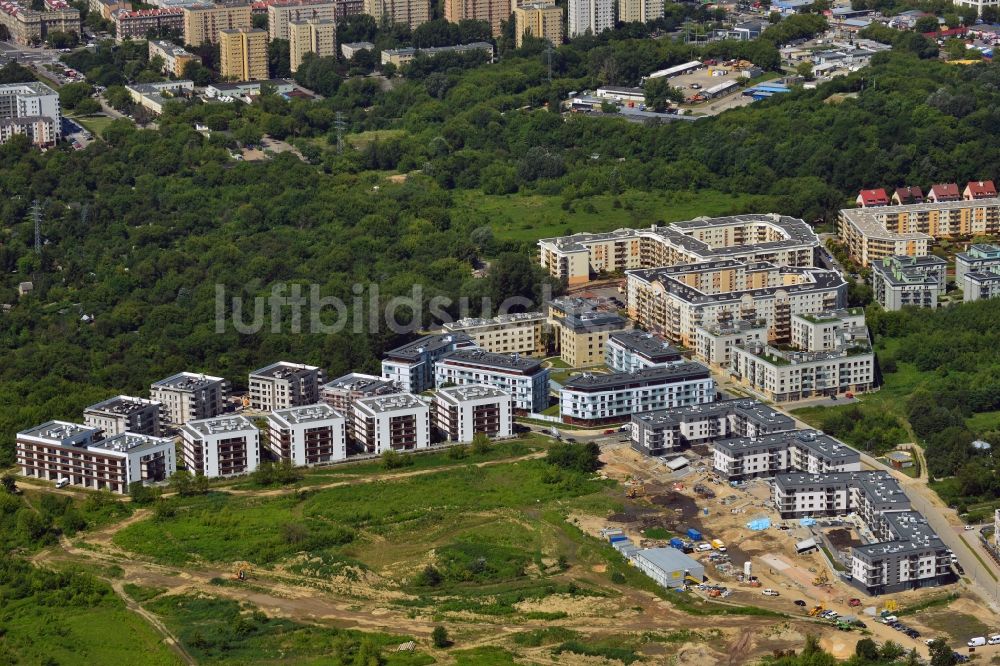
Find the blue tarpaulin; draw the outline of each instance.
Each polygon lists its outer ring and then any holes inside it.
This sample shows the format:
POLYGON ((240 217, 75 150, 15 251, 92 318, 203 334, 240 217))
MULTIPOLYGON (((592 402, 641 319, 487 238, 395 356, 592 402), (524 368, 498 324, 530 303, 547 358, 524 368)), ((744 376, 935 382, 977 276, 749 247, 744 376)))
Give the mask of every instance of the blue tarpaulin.
POLYGON ((814 526, 816 523, 815 519, 807 517, 803 517, 805 518, 800 519, 799 524, 804 527, 814 526))
POLYGON ((761 517, 752 520, 747 523, 747 527, 752 530, 757 531, 765 530, 771 527, 771 522, 769 518, 765 517, 761 517))

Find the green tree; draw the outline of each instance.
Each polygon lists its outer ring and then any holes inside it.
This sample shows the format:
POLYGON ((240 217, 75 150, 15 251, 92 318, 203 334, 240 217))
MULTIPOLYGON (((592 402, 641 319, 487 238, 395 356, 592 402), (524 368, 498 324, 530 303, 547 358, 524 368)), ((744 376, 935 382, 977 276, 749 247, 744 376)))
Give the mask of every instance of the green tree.
POLYGON ((810 82, 813 78, 813 66, 811 62, 800 62, 796 67, 796 71, 797 75, 810 82))
POLYGON ((474 455, 484 455, 490 452, 492 445, 489 436, 483 433, 476 433, 473 438, 471 448, 474 455))
POLYGON ((929 645, 930 661, 930 666, 955 666, 958 662, 953 650, 943 639, 936 639, 929 645))
POLYGON ((438 625, 433 629, 431 637, 434 646, 441 649, 449 647, 452 644, 449 638, 449 635, 445 627, 438 625))
POLYGON ((939 22, 937 17, 932 15, 931 15, 921 17, 916 21, 914 30, 918 33, 926 34, 929 33, 936 33, 939 29, 939 22))
POLYGON ((679 90, 671 86, 668 77, 653 78, 646 81, 644 86, 646 106, 657 112, 664 112, 670 102, 678 103, 684 100, 683 93, 679 90))
POLYGON ((12 494, 17 493, 16 478, 13 474, 8 472, 4 474, 0 479, 0 484, 7 493, 12 494))
POLYGON ((855 653, 856 657, 864 663, 873 663, 879 661, 879 652, 878 645, 870 638, 863 638, 856 643, 855 653))

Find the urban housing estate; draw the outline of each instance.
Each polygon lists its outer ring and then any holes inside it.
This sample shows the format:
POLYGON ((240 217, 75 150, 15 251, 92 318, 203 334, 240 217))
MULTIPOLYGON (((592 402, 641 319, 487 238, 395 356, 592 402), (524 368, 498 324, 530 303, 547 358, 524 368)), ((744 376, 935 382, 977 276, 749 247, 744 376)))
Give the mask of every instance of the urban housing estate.
POLYGON ((45 84, 38 82, 0 84, 0 144, 6 143, 12 137, 19 134, 27 136, 33 146, 46 147, 55 145, 61 137, 61 109, 58 94, 45 84))
POLYGON ((957 285, 961 288, 964 302, 994 298, 1000 296, 1000 245, 972 244, 966 252, 955 254, 955 276, 957 285))

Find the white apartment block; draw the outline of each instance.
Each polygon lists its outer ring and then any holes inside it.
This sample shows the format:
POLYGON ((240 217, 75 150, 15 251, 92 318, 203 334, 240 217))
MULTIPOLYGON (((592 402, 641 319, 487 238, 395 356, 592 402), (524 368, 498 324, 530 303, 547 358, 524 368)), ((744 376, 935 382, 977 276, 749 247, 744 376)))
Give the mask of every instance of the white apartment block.
POLYGON ((612 332, 604 344, 605 365, 613 371, 622 372, 633 372, 646 368, 670 365, 684 360, 681 353, 673 346, 652 334, 636 330, 612 332))
POLYGON ((406 451, 424 449, 430 445, 430 405, 412 393, 400 393, 392 395, 358 399, 355 403, 353 416, 354 440, 360 444, 367 453, 381 454, 390 450, 397 451, 406 451))
POLYGON ((715 366, 724 367, 729 366, 732 356, 732 349, 739 345, 767 342, 769 335, 768 323, 763 320, 737 320, 712 324, 705 326, 697 326, 695 330, 695 354, 699 360, 715 366))
POLYGON ((627 303, 629 316, 645 329, 688 347, 697 347, 697 328, 727 327, 738 321, 763 321, 767 327, 769 341, 786 342, 791 338, 790 321, 793 314, 825 311, 842 308, 846 302, 847 284, 837 271, 808 267, 779 266, 766 262, 746 262, 729 259, 668 267, 627 271, 627 303))
POLYGON ((500 389, 486 385, 468 385, 438 389, 435 395, 434 412, 434 420, 437 431, 448 441, 467 443, 472 441, 476 434, 484 434, 492 438, 505 438, 513 436, 513 404, 510 394, 500 389))
POLYGON ((936 309, 940 295, 945 293, 947 263, 944 259, 931 255, 922 256, 892 256, 881 259, 871 264, 871 276, 875 299, 885 310, 897 310, 909 306, 936 309))
POLYGON ((249 373, 249 389, 250 405, 252 409, 262 411, 272 411, 314 404, 320 400, 320 388, 325 380, 323 370, 315 366, 279 361, 249 373))
POLYGON ((965 252, 956 254, 956 260, 955 272, 956 283, 962 291, 964 302, 1000 297, 1000 245, 974 244, 965 252))
POLYGON ((296 407, 273 411, 268 418, 268 446, 272 454, 280 460, 290 462, 296 466, 311 466, 346 460, 347 453, 346 429, 347 425, 345 416, 325 403, 296 407))
POLYGON ((849 336, 851 332, 866 330, 865 316, 863 308, 854 308, 811 314, 796 314, 791 317, 791 345, 801 350, 815 352, 836 350, 842 346, 845 336, 849 336))
POLYGON ((160 403, 136 397, 120 395, 87 407, 83 413, 84 421, 87 426, 100 429, 106 437, 126 433, 160 436, 160 403))
POLYGON ((15 134, 27 134, 34 145, 45 146, 54 145, 61 137, 61 109, 58 94, 44 83, 36 82, 0 84, 0 143, 4 143, 15 134))
POLYGON ((623 421, 636 413, 714 402, 716 398, 716 385, 707 367, 696 363, 684 362, 667 366, 648 368, 634 372, 619 372, 604 374, 583 374, 575 376, 563 384, 559 397, 561 418, 566 423, 596 425, 623 421))
POLYGON ((150 390, 152 400, 161 403, 161 412, 166 423, 180 425, 195 419, 204 419, 216 416, 225 411, 225 402, 228 392, 228 385, 225 379, 196 373, 182 372, 152 384, 150 390))
POLYGON ((209 478, 234 476, 252 473, 260 465, 260 431, 247 417, 235 415, 187 421, 180 429, 183 457, 188 470, 195 474, 201 474, 209 478))
POLYGON ((814 265, 814 251, 819 245, 819 240, 812 228, 800 219, 774 214, 695 219, 647 229, 621 229, 606 233, 580 233, 567 236, 539 240, 540 263, 553 277, 564 279, 571 285, 588 282, 594 274, 722 260, 726 259, 747 262, 768 262, 779 265, 805 267, 814 265))
POLYGON ((140 481, 147 483, 162 481, 170 477, 176 469, 174 440, 126 432, 103 440, 100 429, 61 421, 50 421, 39 426, 19 432, 16 439, 16 456, 22 475, 54 481, 65 479, 72 485, 127 494, 130 484, 140 481))
MULTIPOLYGON (((397 384, 377 376, 360 373, 350 373, 325 384, 321 389, 321 400, 346 416, 352 414, 354 402, 362 398, 399 393, 404 390, 397 384)), ((349 432, 349 436, 354 436, 349 432)))
POLYGON ((436 383, 440 388, 447 385, 464 386, 484 384, 505 391, 511 396, 514 410, 523 413, 531 413, 543 411, 548 406, 549 370, 542 367, 540 360, 509 354, 496 354, 477 349, 460 349, 448 354, 440 359, 435 367, 436 383))
POLYGON ((571 38, 587 34, 597 35, 606 30, 615 28, 615 0, 567 0, 567 37, 571 38))
POLYGON ((818 474, 860 471, 860 455, 857 451, 818 431, 812 430, 783 431, 756 437, 724 438, 715 440, 713 446, 713 467, 724 479, 739 480, 760 477, 770 477, 780 473, 794 470, 818 474))
POLYGON ((473 339, 465 333, 446 333, 444 334, 424 336, 410 343, 386 352, 381 365, 383 379, 396 383, 405 392, 419 393, 434 387, 436 362, 445 355, 457 349, 475 347, 473 339))
POLYGON ((531 356, 544 356, 547 352, 543 334, 546 323, 546 315, 541 312, 507 314, 487 319, 481 318, 464 318, 444 325, 445 332, 467 334, 479 348, 496 353, 514 353, 531 356))

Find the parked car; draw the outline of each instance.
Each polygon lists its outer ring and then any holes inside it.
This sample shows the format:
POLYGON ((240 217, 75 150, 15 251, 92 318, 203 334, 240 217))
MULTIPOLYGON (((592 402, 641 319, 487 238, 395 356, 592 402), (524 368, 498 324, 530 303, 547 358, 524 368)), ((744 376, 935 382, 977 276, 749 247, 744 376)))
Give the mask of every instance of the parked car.
POLYGON ((699 543, 696 549, 701 552, 710 551, 713 549, 710 543, 699 543))
POLYGON ((961 564, 957 562, 955 562, 955 567, 959 575, 965 575, 965 571, 961 564))
POLYGON ((852 607, 857 607, 861 605, 861 602, 859 598, 851 598, 849 601, 849 606, 852 607))
POLYGON ((775 590, 770 588, 766 588, 762 592, 764 596, 775 597, 779 596, 780 594, 779 592, 775 590))
POLYGON ((973 531, 975 528, 975 526, 971 525, 967 525, 963 527, 965 531, 973 531))
POLYGON ((804 607, 808 604, 803 600, 795 600, 794 603, 797 606, 804 607))

